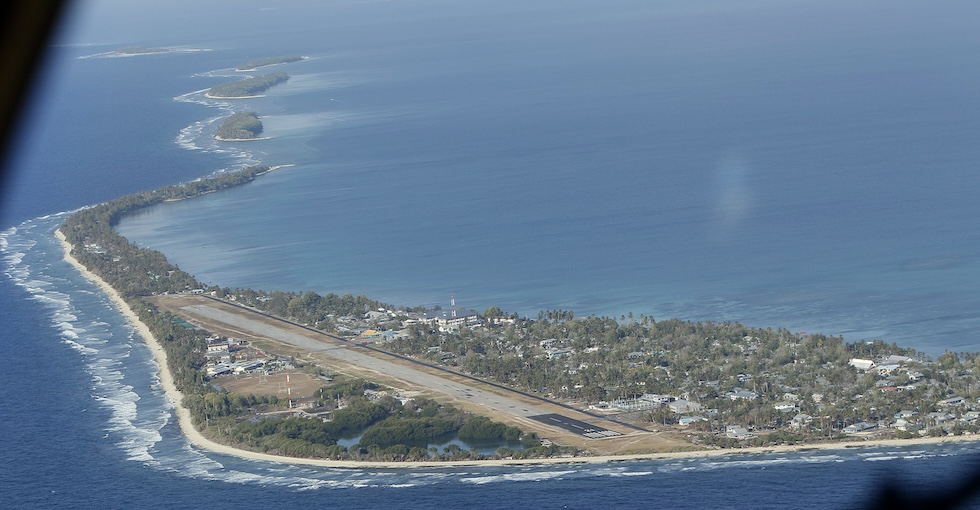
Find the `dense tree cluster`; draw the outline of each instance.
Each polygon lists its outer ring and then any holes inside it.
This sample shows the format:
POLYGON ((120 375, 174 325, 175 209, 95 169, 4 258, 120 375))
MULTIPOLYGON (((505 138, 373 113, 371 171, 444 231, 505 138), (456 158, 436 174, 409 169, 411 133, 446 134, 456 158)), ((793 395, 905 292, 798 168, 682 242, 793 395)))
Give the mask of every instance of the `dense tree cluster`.
POLYGON ((227 140, 241 140, 254 139, 262 132, 263 128, 262 123, 255 112, 238 112, 226 118, 218 128, 215 135, 218 139, 227 140))
POLYGON ((501 423, 495 422, 485 417, 477 417, 470 420, 459 429, 458 436, 462 439, 485 440, 499 440, 516 441, 520 439, 522 431, 516 427, 512 427, 501 423))
POLYGON ((277 84, 282 83, 288 80, 288 75, 284 72, 277 72, 268 74, 228 83, 223 84, 212 87, 206 94, 210 97, 222 97, 226 98, 243 97, 251 96, 262 92, 277 84))
MULTIPOLYGON (((449 437, 474 420, 486 422, 485 427, 512 428, 430 400, 416 399, 404 405, 389 396, 373 402, 362 396, 351 397, 345 406, 331 411, 328 420, 294 416, 268 415, 244 420, 242 411, 235 412, 235 400, 242 397, 220 394, 210 394, 201 398, 205 403, 192 403, 196 406, 207 405, 208 416, 200 424, 213 438, 253 450, 282 455, 352 460, 426 460, 438 453, 430 451, 427 446, 432 439, 449 437), (353 437, 359 435, 359 443, 350 448, 337 444, 339 439, 353 437)), ((533 435, 527 435, 535 440, 530 446, 534 447, 540 444, 533 435)), ((466 458, 480 458, 470 451, 466 458)), ((324 391, 333 392, 335 388, 328 388, 324 391)), ((519 438, 520 430, 515 429, 519 438)))
POLYGON ((262 58, 251 60, 235 68, 238 71, 248 71, 263 67, 279 64, 289 63, 301 60, 304 58, 298 55, 288 55, 286 56, 272 57, 262 58))
POLYGON ((265 291, 249 289, 218 289, 221 294, 234 296, 237 302, 280 317, 286 317, 298 323, 314 326, 329 331, 336 331, 336 321, 337 317, 354 316, 360 318, 365 312, 382 308, 391 308, 391 306, 368 298, 362 295, 355 296, 350 294, 340 295, 329 293, 322 295, 312 291, 301 293, 278 291, 265 291))

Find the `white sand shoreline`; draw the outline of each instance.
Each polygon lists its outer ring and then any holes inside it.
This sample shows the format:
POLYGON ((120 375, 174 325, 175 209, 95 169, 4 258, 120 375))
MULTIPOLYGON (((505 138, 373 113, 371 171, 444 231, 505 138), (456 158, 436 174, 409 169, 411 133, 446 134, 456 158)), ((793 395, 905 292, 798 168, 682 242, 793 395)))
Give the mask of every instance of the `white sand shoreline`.
POLYGON ((252 141, 267 140, 273 137, 264 137, 242 138, 226 138, 216 135, 214 137, 216 141, 231 142, 247 142, 252 141))
POLYGON ((211 99, 249 99, 267 97, 264 95, 259 95, 237 96, 215 96, 205 92, 204 97, 211 99))
POLYGON ((64 259, 104 292, 145 341, 159 367, 159 377, 167 398, 172 402, 181 430, 192 444, 202 449, 240 458, 290 464, 352 469, 374 468, 381 469, 428 467, 497 466, 514 466, 609 463, 630 461, 774 454, 810 451, 822 451, 893 446, 920 445, 980 441, 980 435, 877 440, 773 446, 736 449, 722 449, 676 452, 534 459, 397 462, 355 461, 346 461, 287 457, 248 451, 217 443, 206 438, 193 426, 189 410, 182 405, 183 394, 177 389, 168 367, 166 354, 161 345, 116 291, 104 281, 86 268, 71 255, 71 246, 59 230, 54 233, 64 249, 64 259))

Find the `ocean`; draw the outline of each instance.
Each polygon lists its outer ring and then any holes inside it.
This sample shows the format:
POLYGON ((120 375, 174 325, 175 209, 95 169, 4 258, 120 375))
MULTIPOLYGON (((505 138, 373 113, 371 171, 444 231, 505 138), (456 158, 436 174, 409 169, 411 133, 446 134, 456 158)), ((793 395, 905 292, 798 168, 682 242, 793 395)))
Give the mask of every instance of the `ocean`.
POLYGON ((941 11, 912 2, 706 2, 691 6, 652 2, 295 2, 273 8, 258 2, 196 6, 133 6, 107 0, 76 6, 51 56, 11 161, 0 205, 0 337, 3 341, 0 496, 14 508, 239 507, 243 504, 424 508, 445 506, 575 508, 668 505, 675 507, 810 508, 864 506, 886 478, 920 489, 948 486, 974 466, 978 447, 969 443, 581 466, 372 470, 315 469, 241 460, 198 450, 184 441, 157 381, 152 357, 105 297, 64 263, 52 234, 69 210, 248 164, 290 165, 233 190, 152 208, 123 221, 118 229, 132 241, 163 251, 179 267, 219 286, 363 294, 396 305, 448 305, 449 299, 479 310, 491 306, 528 315, 556 307, 589 314, 716 320, 844 335, 847 340, 882 338, 926 352, 978 351, 980 249, 977 190, 980 37, 972 27, 980 7, 955 1, 941 11), (238 75, 232 67, 252 58, 297 53, 311 58, 281 67, 291 79, 253 100, 204 99, 202 90, 238 75), (260 113, 269 140, 232 144, 210 138, 222 116, 247 109, 260 113), (174 47, 173 53, 104 59, 109 50, 133 44, 174 47))

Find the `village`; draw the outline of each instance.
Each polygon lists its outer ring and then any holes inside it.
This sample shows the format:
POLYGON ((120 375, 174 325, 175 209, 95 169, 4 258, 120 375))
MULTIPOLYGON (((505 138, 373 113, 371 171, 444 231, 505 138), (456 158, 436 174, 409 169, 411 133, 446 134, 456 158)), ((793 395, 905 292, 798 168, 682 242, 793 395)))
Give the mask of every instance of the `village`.
MULTIPOLYGON (((625 336, 609 342, 583 335, 573 324, 606 319, 537 320, 457 309, 453 300, 448 310, 410 311, 381 307, 358 314, 325 317, 318 323, 356 344, 404 355, 575 407, 587 413, 651 431, 673 434, 695 445, 733 447, 772 444, 970 434, 978 432, 980 410, 972 361, 949 353, 936 362, 921 354, 879 341, 848 345, 831 337, 767 330, 770 339, 748 333, 733 338, 732 332, 752 332, 739 325, 709 325, 671 321, 672 328, 716 333, 693 342, 701 350, 692 359, 715 366, 707 368, 691 363, 693 338, 675 331, 660 340, 653 335, 654 321, 635 322, 624 329, 647 333, 646 338, 625 336), (565 337, 546 335, 560 323, 565 337), (853 356, 863 350, 866 357, 853 356)), ((240 339, 213 338, 208 347, 207 374, 215 385, 225 386, 223 380, 258 373, 270 374, 294 369, 290 359, 253 349, 240 339)), ((365 394, 409 398, 393 388, 366 389, 365 394)), ((315 408, 315 399, 299 394, 290 406, 315 408)), ((605 322, 603 327, 623 329, 623 324, 605 322)), ((278 393, 294 391, 279 385, 278 393)))

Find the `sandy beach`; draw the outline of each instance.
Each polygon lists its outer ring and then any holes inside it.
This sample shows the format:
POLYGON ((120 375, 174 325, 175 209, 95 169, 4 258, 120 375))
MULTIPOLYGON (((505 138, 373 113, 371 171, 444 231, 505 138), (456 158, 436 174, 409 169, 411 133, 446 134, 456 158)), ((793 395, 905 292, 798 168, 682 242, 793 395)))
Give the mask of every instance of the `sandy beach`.
POLYGON ((243 138, 226 138, 219 136, 215 135, 215 139, 219 141, 228 142, 246 142, 250 141, 267 140, 272 138, 270 137, 265 137, 243 138))
POLYGON ((238 96, 215 96, 205 92, 204 97, 211 99, 249 99, 265 97, 265 95, 260 95, 238 96))
POLYGON ((202 435, 192 424, 189 410, 182 406, 182 394, 178 390, 169 371, 165 351, 154 336, 113 288, 78 262, 71 254, 71 247, 59 230, 54 233, 63 247, 65 260, 96 285, 108 296, 119 311, 132 325, 148 346, 159 368, 159 377, 167 398, 172 402, 181 430, 191 443, 200 448, 222 454, 248 459, 283 463, 348 469, 361 468, 385 469, 423 467, 500 466, 606 463, 627 461, 774 454, 798 452, 933 444, 980 440, 980 435, 972 435, 900 439, 855 441, 796 445, 783 445, 735 449, 715 449, 694 451, 536 459, 402 462, 344 461, 286 457, 243 450, 213 442, 202 435))

